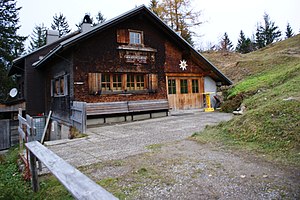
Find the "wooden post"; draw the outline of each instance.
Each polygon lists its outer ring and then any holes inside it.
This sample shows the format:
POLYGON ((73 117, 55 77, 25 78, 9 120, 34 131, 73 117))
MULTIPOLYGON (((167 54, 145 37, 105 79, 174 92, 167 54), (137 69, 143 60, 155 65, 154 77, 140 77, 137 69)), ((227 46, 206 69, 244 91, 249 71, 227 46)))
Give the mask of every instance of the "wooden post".
POLYGON ((52 111, 50 110, 47 118, 46 125, 45 125, 41 140, 41 144, 45 143, 44 142, 44 139, 46 134, 47 128, 51 117, 52 111))
MULTIPOLYGON (((19 132, 19 150, 21 151, 23 147, 23 138, 19 132)), ((19 118, 18 116, 19 124, 19 126, 18 131, 20 127, 20 129, 24 128, 22 127, 22 123, 20 119, 19 118)), ((19 108, 18 111, 18 115, 22 116, 22 108, 19 108)))
POLYGON ((34 192, 40 191, 39 190, 39 186, 38 177, 37 171, 36 158, 34 154, 30 151, 29 150, 30 154, 30 162, 31 178, 32 188, 34 192))

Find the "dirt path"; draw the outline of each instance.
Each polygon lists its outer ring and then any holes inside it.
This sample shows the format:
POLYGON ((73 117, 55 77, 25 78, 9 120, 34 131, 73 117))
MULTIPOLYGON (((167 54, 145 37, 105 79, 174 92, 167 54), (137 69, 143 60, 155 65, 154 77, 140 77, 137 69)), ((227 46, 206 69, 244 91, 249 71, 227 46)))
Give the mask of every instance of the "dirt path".
POLYGON ((83 168, 82 170, 106 188, 122 199, 230 199, 300 199, 300 170, 291 168, 277 166, 252 155, 245 154, 244 152, 232 152, 229 150, 209 144, 200 144, 188 139, 183 140, 160 145, 153 145, 148 147, 152 151, 145 153, 128 157, 124 159, 104 162, 97 165, 83 168))

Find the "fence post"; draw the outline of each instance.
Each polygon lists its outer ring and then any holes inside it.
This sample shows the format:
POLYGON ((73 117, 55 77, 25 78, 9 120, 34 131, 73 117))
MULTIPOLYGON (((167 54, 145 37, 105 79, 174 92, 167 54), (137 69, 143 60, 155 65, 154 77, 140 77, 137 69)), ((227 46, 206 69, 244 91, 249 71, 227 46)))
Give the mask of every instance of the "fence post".
POLYGON ((34 192, 37 192, 39 190, 38 175, 37 171, 36 158, 34 154, 30 151, 29 150, 30 154, 30 161, 31 177, 32 187, 34 192))
POLYGON ((85 133, 86 133, 87 123, 87 106, 86 102, 83 102, 82 111, 82 132, 85 133))

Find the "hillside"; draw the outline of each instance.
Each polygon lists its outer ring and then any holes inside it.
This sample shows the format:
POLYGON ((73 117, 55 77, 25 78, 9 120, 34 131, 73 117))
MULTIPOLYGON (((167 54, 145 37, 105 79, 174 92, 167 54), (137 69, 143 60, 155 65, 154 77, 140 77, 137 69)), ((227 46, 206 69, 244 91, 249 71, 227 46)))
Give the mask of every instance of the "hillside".
POLYGON ((242 148, 246 148, 267 155, 272 159, 294 164, 300 165, 300 34, 289 39, 276 43, 252 53, 244 55, 235 54, 221 55, 216 53, 206 54, 209 59, 224 71, 225 74, 236 81, 234 86, 227 91, 227 97, 228 101, 224 103, 223 108, 230 111, 230 106, 244 103, 247 109, 244 115, 236 116, 230 122, 222 124, 215 128, 209 129, 201 136, 200 135, 194 136, 199 140, 204 140, 206 136, 213 140, 219 140, 231 145, 238 145, 242 148), (216 63, 218 61, 220 65, 216 63))
POLYGON ((268 69, 271 69, 274 65, 283 64, 288 60, 292 58, 298 58, 300 55, 300 34, 286 40, 275 43, 251 53, 246 54, 242 54, 230 52, 216 52, 212 51, 201 53, 216 66, 226 75, 236 83, 241 80, 248 76, 261 72, 268 69))

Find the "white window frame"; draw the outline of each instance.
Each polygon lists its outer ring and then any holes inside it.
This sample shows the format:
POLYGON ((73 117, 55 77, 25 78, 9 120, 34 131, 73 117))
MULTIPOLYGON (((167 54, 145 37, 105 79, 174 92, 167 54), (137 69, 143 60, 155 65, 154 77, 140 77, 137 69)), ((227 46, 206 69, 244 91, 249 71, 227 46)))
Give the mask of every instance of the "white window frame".
POLYGON ((140 31, 129 30, 129 43, 135 45, 139 45, 143 44, 143 33, 144 32, 140 31))

